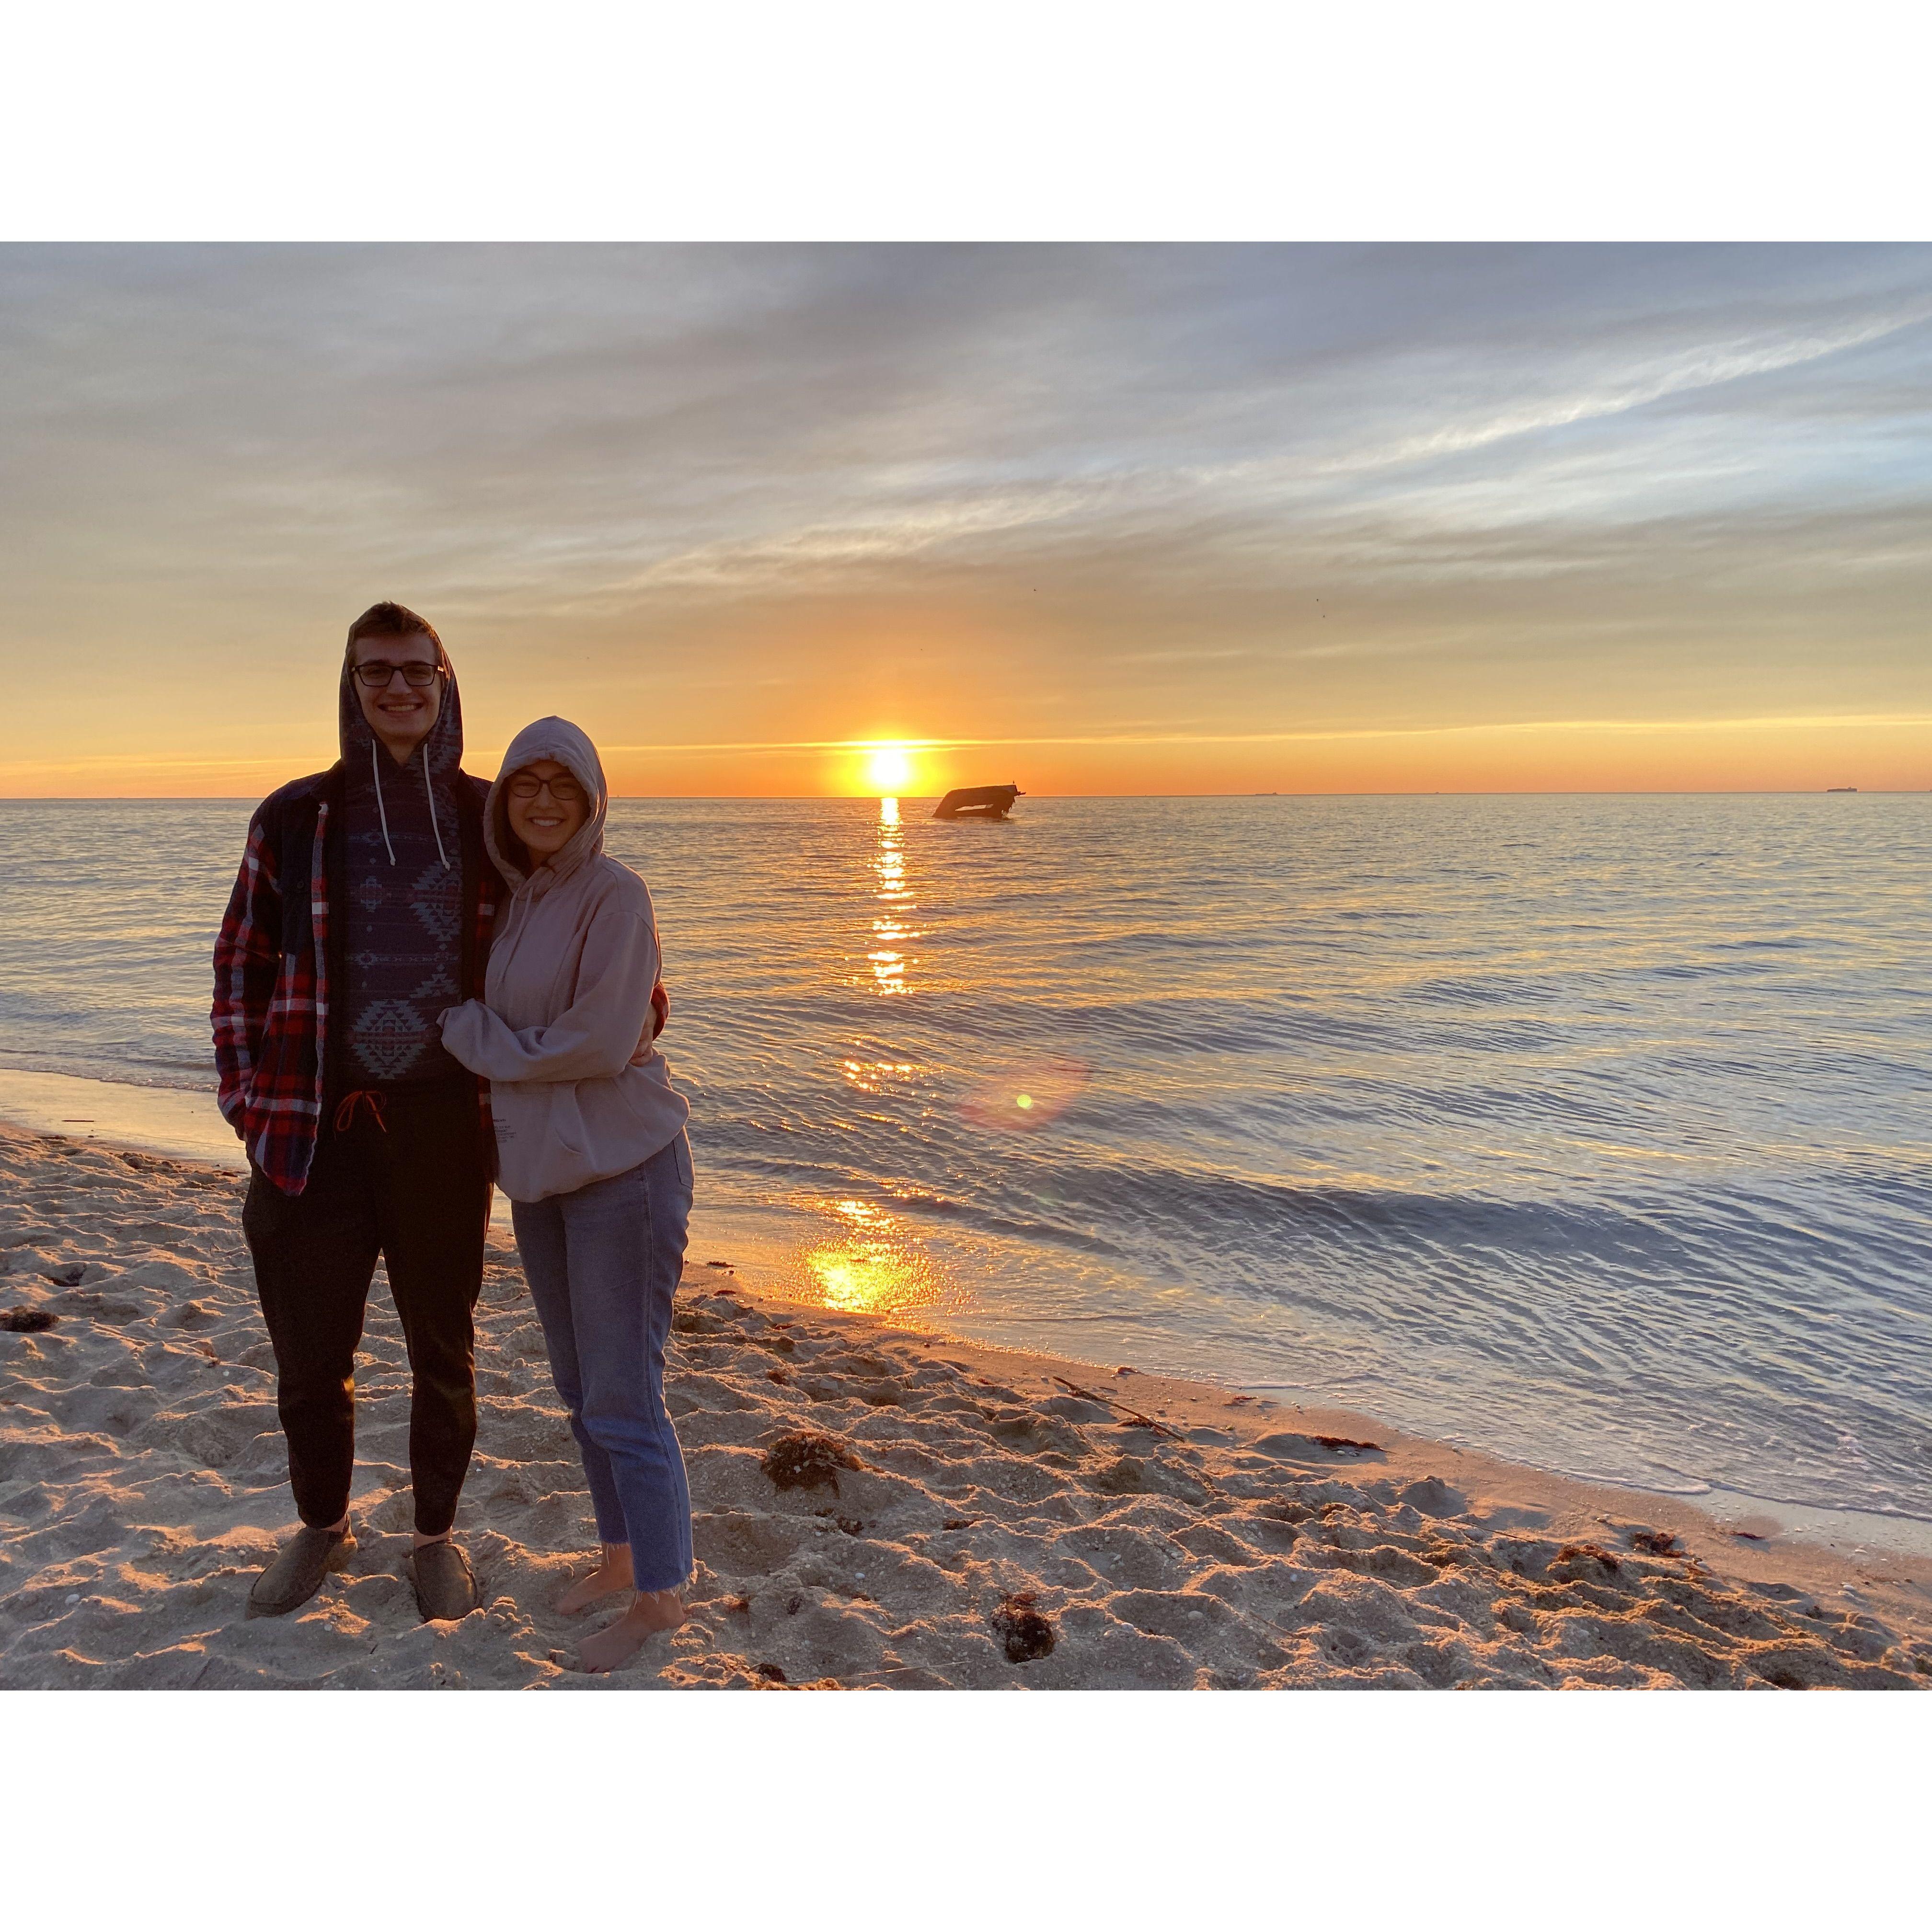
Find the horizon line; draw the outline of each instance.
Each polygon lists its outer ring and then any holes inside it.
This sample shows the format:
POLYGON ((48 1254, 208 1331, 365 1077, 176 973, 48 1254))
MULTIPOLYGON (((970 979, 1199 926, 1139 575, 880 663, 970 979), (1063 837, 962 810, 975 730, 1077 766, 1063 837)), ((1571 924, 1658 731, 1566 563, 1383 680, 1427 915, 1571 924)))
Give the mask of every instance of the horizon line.
MULTIPOLYGON (((1166 792, 1025 792, 1021 796, 1031 799, 1161 800, 1294 798, 1817 796, 1846 795, 1911 796, 1932 794, 1932 784, 1922 787, 1868 786, 1532 788, 1439 788, 1390 790, 1330 789, 1166 792)), ((946 796, 936 790, 931 793, 768 794, 720 793, 610 793, 609 802, 875 802, 887 799, 922 802, 946 796)), ((0 794, 0 804, 73 802, 124 803, 260 802, 261 794, 0 794)))
MULTIPOLYGON (((802 740, 739 740, 602 745, 599 756, 782 756, 814 753, 850 755, 889 748, 915 752, 1066 748, 1087 750, 1333 743, 1408 739, 1531 735, 1540 733, 1691 735, 1700 733, 1754 733, 1768 730, 1880 730, 1932 728, 1932 712, 1772 713, 1666 720, 1610 718, 1522 719, 1413 725, 1324 727, 1241 733, 1124 731, 1029 736, 878 735, 867 737, 802 740)), ((148 770, 222 768, 233 770, 281 765, 284 758, 147 758, 122 752, 70 758, 2 760, 11 767, 72 772, 132 764, 148 770)))

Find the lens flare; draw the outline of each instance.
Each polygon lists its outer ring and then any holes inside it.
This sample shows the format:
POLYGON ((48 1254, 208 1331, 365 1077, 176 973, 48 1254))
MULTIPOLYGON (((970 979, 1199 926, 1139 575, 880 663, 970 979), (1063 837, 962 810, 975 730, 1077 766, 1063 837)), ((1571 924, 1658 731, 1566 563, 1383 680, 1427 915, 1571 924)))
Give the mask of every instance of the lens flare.
POLYGON ((1062 1115, 1090 1084, 1090 1071, 1083 1062, 1065 1056, 1029 1059, 1009 1065, 974 1085, 962 1102, 961 1113, 970 1124, 988 1131, 1030 1133, 1045 1127, 1062 1115))

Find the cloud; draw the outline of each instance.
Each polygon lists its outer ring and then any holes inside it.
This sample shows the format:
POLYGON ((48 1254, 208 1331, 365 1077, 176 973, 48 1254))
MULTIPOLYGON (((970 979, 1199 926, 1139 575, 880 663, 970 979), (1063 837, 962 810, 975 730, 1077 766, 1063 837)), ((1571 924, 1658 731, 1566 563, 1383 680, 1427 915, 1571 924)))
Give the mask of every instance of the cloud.
POLYGON ((544 671, 625 724, 645 689, 667 742, 764 742, 724 716, 790 708, 814 740, 883 710, 971 736, 998 710, 1076 736, 1116 701, 1288 734, 1384 708, 1392 724, 1612 714, 1612 699, 1709 717, 1725 690, 1761 682, 1796 716, 1926 688, 1921 617, 1932 574, 1932 251, 1923 248, 0 248, 0 651, 16 677, 8 735, 154 730, 208 748, 194 675, 243 645, 267 664, 296 667, 375 594, 419 600, 504 676, 542 640, 544 671), (93 722, 76 724, 68 679, 87 682, 93 722))

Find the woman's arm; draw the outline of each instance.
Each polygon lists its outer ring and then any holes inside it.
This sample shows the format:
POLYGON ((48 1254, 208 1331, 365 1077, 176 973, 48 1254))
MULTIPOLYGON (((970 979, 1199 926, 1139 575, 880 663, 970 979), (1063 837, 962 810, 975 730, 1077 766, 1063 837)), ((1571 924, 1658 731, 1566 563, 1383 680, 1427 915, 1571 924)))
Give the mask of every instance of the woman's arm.
POLYGON ((594 915, 585 938, 578 968, 576 999, 557 1019, 545 1026, 514 1030, 482 1002, 472 1000, 441 1015, 443 1044, 467 1069, 495 1082, 563 1082, 614 1076, 631 1062, 652 1017, 652 998, 658 969, 658 948, 653 925, 647 916, 634 909, 607 904, 594 915))

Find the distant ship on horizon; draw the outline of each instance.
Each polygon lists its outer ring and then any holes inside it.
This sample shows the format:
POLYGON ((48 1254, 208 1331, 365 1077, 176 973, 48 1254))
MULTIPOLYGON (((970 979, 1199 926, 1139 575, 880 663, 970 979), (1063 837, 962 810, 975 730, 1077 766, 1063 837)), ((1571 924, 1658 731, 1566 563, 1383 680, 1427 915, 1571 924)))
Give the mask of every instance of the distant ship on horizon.
POLYGON ((1858 789, 1856 786, 1838 786, 1825 788, 1828 795, 1834 794, 1856 794, 1858 789))

